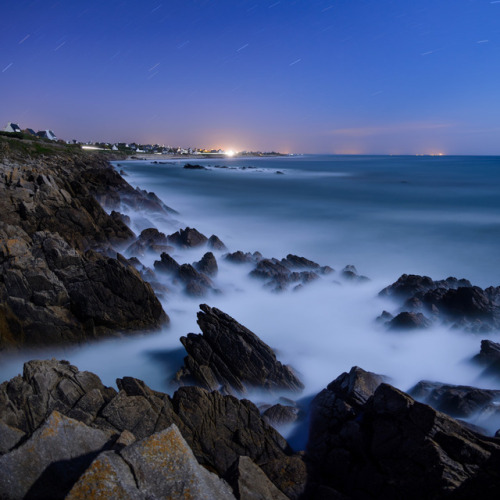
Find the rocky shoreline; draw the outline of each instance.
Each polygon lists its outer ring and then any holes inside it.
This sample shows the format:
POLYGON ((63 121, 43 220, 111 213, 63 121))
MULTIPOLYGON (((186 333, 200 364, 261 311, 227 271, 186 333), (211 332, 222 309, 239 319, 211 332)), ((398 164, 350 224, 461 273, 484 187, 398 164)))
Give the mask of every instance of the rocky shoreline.
MULTIPOLYGON (((483 431, 459 420, 480 413, 498 419, 500 392, 421 380, 407 395, 388 384, 384 377, 355 367, 333 380, 309 405, 296 400, 304 386, 294 368, 281 364, 273 350, 254 333, 220 310, 203 303, 197 319, 202 334, 190 333, 180 339, 187 354, 174 379, 178 389, 171 395, 151 390, 144 382, 127 376, 117 380, 117 388, 105 387, 95 373, 80 371, 65 360, 31 361, 25 364, 23 374, 0 384, 0 498, 216 498, 263 499, 336 498, 496 498, 500 484, 500 438, 485 436, 483 431), (294 450, 274 427, 291 421, 309 428, 305 449, 294 450), (256 388, 276 396, 276 403, 259 406, 242 398, 256 388)), ((159 329, 169 323, 159 298, 175 290, 197 298, 217 294, 218 259, 251 267, 250 275, 272 293, 295 292, 319 280, 350 284, 368 281, 351 264, 338 271, 291 253, 281 259, 240 251, 230 252, 216 234, 209 237, 188 226, 167 236, 151 226, 135 236, 120 209, 146 210, 174 224, 177 214, 154 194, 132 188, 101 155, 53 145, 41 154, 29 141, 0 137, 0 266, 0 350, 84 342, 106 336, 159 329), (200 261, 180 264, 171 255, 173 249, 207 249, 200 261), (148 253, 158 256, 152 269, 143 265, 140 258, 148 253)), ((401 308, 393 315, 385 311, 378 320, 391 331, 417 330, 439 322, 473 332, 497 331, 500 323, 500 287, 481 289, 464 280, 450 279, 439 281, 420 276, 405 275, 380 293, 399 301, 401 308)), ((474 361, 490 373, 499 373, 500 345, 485 339, 474 361)))

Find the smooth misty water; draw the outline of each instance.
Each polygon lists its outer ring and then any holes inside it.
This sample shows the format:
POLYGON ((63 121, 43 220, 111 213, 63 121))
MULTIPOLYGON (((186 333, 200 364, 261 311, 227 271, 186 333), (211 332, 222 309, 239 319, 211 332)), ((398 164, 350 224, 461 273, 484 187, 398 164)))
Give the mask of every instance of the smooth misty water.
MULTIPOLYGON (((314 394, 353 365, 390 376, 393 384, 405 390, 422 379, 495 388, 497 382, 481 375, 481 369, 468 360, 479 351, 481 338, 500 339, 496 334, 478 336, 440 327, 416 333, 388 333, 373 320, 385 309, 395 311, 395 305, 376 296, 379 291, 404 273, 425 274, 437 280, 451 276, 467 278, 479 286, 499 285, 500 211, 500 157, 407 157, 306 156, 289 158, 199 160, 211 170, 183 170, 184 160, 162 165, 149 162, 119 162, 130 184, 155 192, 165 203, 180 212, 175 221, 155 218, 152 214, 130 213, 135 232, 154 225, 167 234, 188 225, 209 236, 216 233, 231 250, 260 251, 267 257, 281 258, 292 252, 340 270, 349 263, 372 280, 365 285, 335 284, 335 274, 296 292, 274 294, 262 288, 262 283, 247 278, 251 267, 226 264, 217 253, 220 271, 215 283, 223 293, 202 300, 225 311, 253 331, 276 350, 280 360, 297 368, 306 384, 305 395, 314 394)), ((178 338, 189 332, 200 332, 195 319, 200 301, 174 292, 166 297, 163 304, 171 319, 171 327, 160 334, 109 340, 78 348, 36 353, 36 357, 65 357, 80 368, 97 372, 106 384, 114 384, 114 378, 127 375, 143 379, 154 389, 171 391, 168 382, 182 363, 183 352, 178 338)), ((32 352, 2 360, 1 381, 21 371, 22 361, 35 356, 32 352)), ((205 250, 177 251, 173 255, 180 263, 197 261, 205 250)), ((158 256, 151 255, 141 260, 150 267, 158 256)), ((481 423, 494 430, 500 422, 481 423)), ((254 394, 256 402, 265 399, 264 395, 254 394)))

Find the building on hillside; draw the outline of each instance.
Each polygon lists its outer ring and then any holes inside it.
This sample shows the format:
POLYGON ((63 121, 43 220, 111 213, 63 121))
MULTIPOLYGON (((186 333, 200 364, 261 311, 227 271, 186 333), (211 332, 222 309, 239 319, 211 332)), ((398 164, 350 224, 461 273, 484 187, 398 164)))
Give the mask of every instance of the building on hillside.
POLYGON ((27 129, 23 129, 22 132, 27 135, 33 136, 37 136, 37 134, 34 130, 30 128, 25 128, 27 129))
POLYGON ((48 139, 52 141, 56 141, 57 139, 57 138, 53 131, 49 130, 44 130, 46 131, 38 131, 36 135, 42 138, 48 139))
POLYGON ((12 133, 19 132, 20 134, 21 130, 20 127, 16 124, 11 122, 10 121, 6 127, 5 127, 4 131, 7 132, 12 133))

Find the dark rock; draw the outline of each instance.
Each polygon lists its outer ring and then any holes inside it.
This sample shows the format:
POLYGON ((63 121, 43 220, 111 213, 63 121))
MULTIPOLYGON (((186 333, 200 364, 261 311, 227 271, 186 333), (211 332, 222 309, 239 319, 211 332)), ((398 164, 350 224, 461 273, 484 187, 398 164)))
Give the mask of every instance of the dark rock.
POLYGON ((78 419, 86 423, 93 422, 101 408, 116 395, 116 391, 103 385, 97 376, 89 372, 81 372, 75 367, 64 361, 50 360, 52 361, 31 361, 24 364, 23 375, 15 377, 11 380, 0 385, 0 421, 25 433, 30 435, 55 409, 69 417, 78 419))
POLYGON ((480 389, 475 387, 450 385, 426 381, 419 381, 408 393, 417 400, 428 404, 437 410, 444 412, 455 418, 468 418, 482 412, 487 413, 491 416, 496 413, 497 418, 500 418, 500 411, 494 403, 500 400, 500 390, 496 390, 480 389))
POLYGON ((278 459, 270 460, 266 463, 260 466, 270 480, 291 500, 297 500, 307 498, 306 490, 309 479, 309 475, 306 464, 303 458, 303 453, 282 457, 278 459))
POLYGON ((127 225, 129 228, 131 224, 131 220, 130 217, 121 213, 114 211, 112 211, 110 215, 115 221, 120 221, 127 225))
POLYGON ((376 321, 382 323, 386 323, 394 318, 394 316, 390 313, 389 312, 384 310, 381 315, 376 318, 376 321))
POLYGON ((201 165, 197 164, 193 164, 188 163, 183 166, 184 169, 199 170, 208 170, 207 168, 201 165))
POLYGON ((446 323, 450 323, 455 327, 477 332, 487 332, 500 328, 500 287, 491 287, 484 289, 471 285, 467 280, 458 280, 452 277, 439 281, 432 281, 431 278, 412 275, 402 275, 397 282, 381 291, 379 295, 395 297, 406 300, 404 307, 414 311, 429 311, 436 319, 440 319, 446 323))
POLYGON ((279 261, 276 259, 263 259, 258 262, 256 268, 250 272, 250 276, 261 279, 266 281, 265 285, 275 291, 281 291, 286 289, 291 283, 304 282, 302 279, 302 273, 291 271, 279 261))
POLYGON ((299 409, 293 406, 285 406, 280 404, 276 404, 265 410, 262 415, 267 422, 271 425, 278 426, 295 422, 299 416, 299 409))
POLYGON ((65 500, 87 500, 92 498, 101 499, 111 499, 144 500, 144 495, 139 491, 132 471, 129 465, 116 453, 112 451, 107 451, 102 453, 93 461, 85 472, 72 487, 65 500))
MULTIPOLYGON (((239 456, 249 456, 283 492, 281 484, 295 482, 293 467, 285 470, 285 465, 291 458, 292 451, 284 439, 262 419, 256 406, 248 400, 239 400, 231 396, 222 396, 218 391, 210 392, 198 387, 181 387, 174 395, 172 400, 173 408, 184 426, 180 428, 184 437, 191 447, 199 462, 223 477, 239 456), (267 472, 281 467, 281 476, 278 481, 267 472)), ((301 464, 295 464, 295 469, 299 468, 301 464)))
POLYGON ((0 455, 5 454, 17 445, 25 435, 25 433, 19 429, 12 427, 1 421, 0 422, 0 455))
POLYGON ((478 356, 478 359, 485 362, 485 363, 489 363, 493 362, 500 361, 500 344, 489 340, 481 340, 481 347, 480 352, 478 356))
POLYGON ((289 498, 281 492, 268 478, 260 468, 247 456, 240 456, 226 474, 225 478, 232 487, 235 494, 239 500, 286 500, 289 498))
MULTIPOLYGON (((306 479, 305 466, 299 456, 291 456, 292 451, 284 439, 270 426, 266 423, 253 403, 215 392, 211 393, 198 387, 182 387, 171 398, 166 394, 152 390, 139 380, 128 377, 116 380, 120 392, 104 387, 98 377, 88 372, 80 372, 68 362, 53 361, 33 361, 25 364, 23 376, 19 376, 0 385, 0 421, 3 427, 8 426, 19 436, 25 432, 28 439, 38 427, 54 410, 78 420, 108 436, 113 436, 113 449, 120 454, 137 440, 146 439, 168 428, 173 424, 177 426, 193 451, 198 461, 207 468, 223 476, 239 456, 244 455, 250 457, 282 491, 292 498, 287 491, 303 491, 306 479)), ((111 470, 117 465, 105 459, 101 466, 107 465, 104 473, 114 477, 120 472, 111 470)), ((92 491, 92 479, 84 481, 85 488, 76 489, 81 492, 88 488, 92 491)), ((23 447, 17 442, 8 456, 23 447)), ((64 473, 66 463, 62 463, 56 474, 64 473)), ((95 456, 89 457, 85 469, 95 456)), ((78 469, 80 475, 84 470, 78 469)))
POLYGON ((445 280, 435 281, 426 276, 412 275, 403 274, 396 282, 382 290, 378 295, 385 296, 392 296, 406 299, 418 294, 422 294, 428 291, 439 288, 446 290, 449 289, 455 289, 459 287, 468 287, 472 285, 468 280, 462 279, 458 280, 454 277, 450 277, 445 280))
POLYGON ((431 326, 432 322, 421 313, 407 312, 402 312, 388 322, 388 325, 391 330, 409 330, 414 329, 427 328, 431 326))
POLYGON ((359 275, 355 266, 351 265, 346 265, 342 271, 341 276, 345 279, 350 281, 363 282, 370 281, 368 280, 370 279, 365 276, 361 275, 359 275))
POLYGON ((193 264, 196 269, 200 272, 208 276, 214 276, 217 274, 218 270, 217 262, 212 252, 206 252, 200 261, 193 264))
POLYGON ((320 269, 320 273, 324 275, 326 274, 330 274, 335 272, 334 269, 329 266, 322 266, 320 269))
POLYGON ((209 278, 195 269, 191 264, 184 264, 180 266, 177 274, 179 278, 186 286, 186 292, 190 295, 200 297, 205 295, 211 289, 213 289, 213 284, 209 278))
POLYGON ((184 230, 182 229, 175 233, 168 236, 169 243, 180 247, 188 247, 188 248, 200 246, 206 244, 208 240, 207 237, 197 231, 196 229, 187 227, 184 230))
POLYGON ((155 228, 149 228, 143 230, 136 241, 128 247, 127 252, 128 254, 137 255, 144 255, 146 251, 157 253, 172 251, 174 248, 168 245, 168 240, 165 234, 159 231, 155 228))
POLYGON ((64 498, 70 488, 99 452, 106 448, 110 444, 111 434, 98 429, 91 428, 82 423, 64 416, 55 410, 43 425, 23 444, 18 448, 0 457, 0 497, 5 499, 30 498, 50 498, 55 499, 64 498))
POLYGON ((224 259, 227 261, 238 264, 247 263, 255 263, 260 259, 261 255, 257 252, 251 254, 250 252, 244 253, 241 251, 238 251, 224 255, 224 259))
POLYGON ((154 261, 154 266, 156 271, 166 273, 178 275, 177 274, 180 268, 180 263, 179 265, 169 254, 165 253, 165 252, 161 254, 161 261, 154 261))
POLYGON ((173 425, 162 431, 124 448, 120 453, 126 463, 133 471, 135 480, 139 490, 147 498, 195 498, 211 500, 225 499, 229 500, 235 498, 229 486, 222 480, 199 464, 188 445, 175 425, 173 425))
POLYGON ((281 260, 281 263, 285 266, 291 269, 320 269, 320 265, 314 262, 303 257, 300 257, 292 254, 288 254, 286 258, 281 260))
POLYGON ((230 388, 237 393, 245 393, 248 388, 257 387, 269 390, 284 390, 299 391, 303 389, 303 385, 294 374, 290 368, 281 364, 277 359, 273 351, 252 332, 218 309, 211 308, 206 305, 201 305, 202 312, 198 312, 198 323, 203 333, 202 335, 190 334, 186 337, 181 337, 181 341, 188 352, 183 369, 178 374, 178 380, 182 382, 194 381, 201 386, 209 390, 216 390, 226 387, 230 388))
POLYGON ((80 341, 131 330, 157 328, 168 319, 152 289, 135 269, 113 249, 113 245, 127 243, 135 236, 116 211, 109 216, 99 203, 110 201, 108 208, 117 208, 121 202, 121 195, 135 191, 109 165, 103 157, 66 149, 59 152, 56 146, 50 146, 56 148, 51 156, 32 158, 25 154, 8 153, 8 149, 0 148, 0 176, 10 178, 12 182, 0 183, 0 322, 0 349, 13 346, 61 344, 80 341))
POLYGON ((225 245, 216 235, 212 235, 208 240, 207 245, 209 249, 223 251, 227 250, 227 249, 225 245))
POLYGON ((500 344, 489 340, 481 340, 481 346, 480 353, 476 355, 473 359, 477 362, 485 366, 486 366, 485 375, 491 375, 500 376, 500 344))
POLYGON ((500 458, 500 444, 492 438, 485 438, 470 431, 456 421, 426 405, 416 402, 412 398, 383 382, 367 400, 370 390, 363 395, 364 403, 360 403, 337 391, 334 386, 321 392, 315 399, 312 406, 310 434, 307 453, 312 489, 328 488, 352 498, 444 498, 466 498, 463 494, 471 484, 478 488, 477 493, 491 491, 500 484, 500 472, 494 466, 500 458))

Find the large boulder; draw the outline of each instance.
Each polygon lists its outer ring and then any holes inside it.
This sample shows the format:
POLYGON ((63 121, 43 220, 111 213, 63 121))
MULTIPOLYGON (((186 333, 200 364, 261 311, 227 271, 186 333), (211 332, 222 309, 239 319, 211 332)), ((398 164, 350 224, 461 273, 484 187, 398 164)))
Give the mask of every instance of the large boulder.
POLYGON ((199 246, 204 245, 208 242, 208 238, 202 234, 194 228, 186 227, 185 229, 181 229, 175 233, 168 236, 168 243, 181 247, 190 248, 199 246))
POLYGON ((5 325, 0 334, 0 348, 12 345, 42 345, 75 341, 116 332, 157 328, 169 320, 149 283, 143 281, 139 273, 124 259, 107 257, 91 249, 83 254, 72 247, 58 234, 45 231, 33 233, 31 237, 21 229, 0 223, 0 296, 2 300, 0 307, 0 321, 5 325))
POLYGON ((498 408, 498 401, 500 401, 500 390, 482 389, 477 387, 443 384, 438 382, 420 381, 409 391, 410 395, 419 401, 423 402, 442 412, 446 413, 455 418, 469 418, 474 416, 481 421, 481 413, 485 418, 492 419, 496 418, 500 428, 500 408, 498 408))
POLYGON ((302 383, 288 366, 283 365, 277 359, 273 351, 252 332, 228 315, 203 303, 198 314, 198 322, 203 334, 190 334, 180 339, 188 354, 184 362, 184 367, 178 372, 177 380, 184 383, 195 383, 209 390, 220 390, 227 393, 246 393, 249 388, 260 388, 272 391, 300 391, 304 388, 302 383))
POLYGON ((221 479, 200 465, 176 426, 172 425, 168 428, 147 438, 126 447, 120 453, 126 463, 132 469, 139 491, 144 494, 145 498, 187 498, 213 500, 234 499, 231 488, 221 479))
POLYGON ((476 434, 448 416, 414 400, 406 394, 389 385, 369 376, 361 391, 351 391, 347 384, 333 383, 316 397, 312 404, 310 435, 307 451, 307 459, 311 476, 310 491, 312 495, 327 491, 331 494, 345 495, 351 498, 459 498, 467 498, 464 492, 472 492, 471 487, 477 488, 476 494, 482 498, 493 498, 490 493, 500 486, 500 469, 494 467, 500 461, 500 444, 497 440, 476 434))
POLYGON ((196 269, 200 272, 208 276, 215 276, 218 271, 218 266, 215 257, 212 252, 208 252, 203 255, 201 260, 193 264, 196 269))
POLYGON ((110 444, 112 437, 111 433, 89 427, 82 423, 64 416, 55 410, 40 428, 36 430, 30 438, 18 448, 0 457, 0 499, 41 498, 59 499, 64 497, 80 475, 97 455, 110 444))
POLYGON ((486 367, 485 373, 491 375, 500 376, 500 344, 489 340, 481 340, 481 346, 480 351, 474 358, 475 361, 481 364, 486 367))

